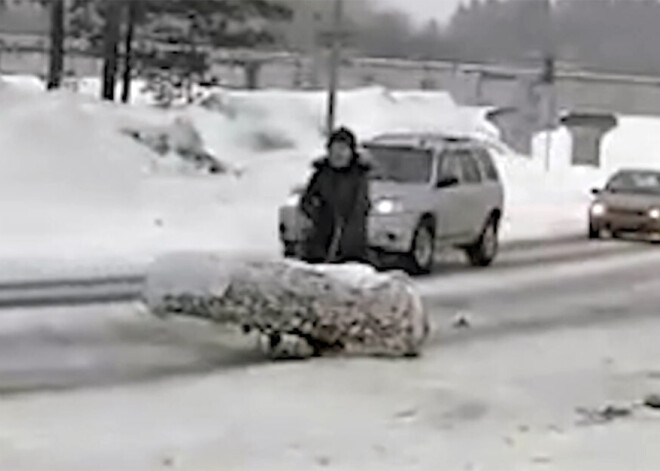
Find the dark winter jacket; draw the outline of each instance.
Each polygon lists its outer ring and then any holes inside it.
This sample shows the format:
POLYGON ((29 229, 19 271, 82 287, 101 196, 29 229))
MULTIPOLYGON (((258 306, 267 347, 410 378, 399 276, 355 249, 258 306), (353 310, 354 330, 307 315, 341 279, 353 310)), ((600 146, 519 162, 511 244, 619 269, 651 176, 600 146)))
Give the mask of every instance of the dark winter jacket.
POLYGON ((326 157, 314 163, 315 170, 301 199, 300 209, 312 221, 311 228, 305 240, 305 260, 312 263, 357 261, 367 262, 367 223, 370 206, 369 193, 368 164, 360 160, 356 153, 350 166, 344 169, 337 169, 331 166, 326 157), (333 254, 333 247, 337 247, 333 254), (336 237, 336 243, 332 243, 336 237))

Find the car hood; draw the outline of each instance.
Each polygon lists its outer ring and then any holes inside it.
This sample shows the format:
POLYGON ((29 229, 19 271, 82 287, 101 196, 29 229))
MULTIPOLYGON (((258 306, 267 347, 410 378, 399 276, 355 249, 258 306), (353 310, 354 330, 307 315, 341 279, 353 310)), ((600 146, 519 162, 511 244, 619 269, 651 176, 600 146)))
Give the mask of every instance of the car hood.
POLYGON ((660 194, 644 194, 622 193, 604 193, 599 196, 598 200, 607 205, 608 207, 626 210, 648 210, 652 208, 660 208, 660 194))
POLYGON ((427 186, 420 184, 409 184, 384 181, 370 181, 370 195, 372 200, 375 200, 383 198, 404 198, 412 194, 410 193, 428 190, 427 186))
MULTIPOLYGON (((376 181, 372 180, 370 183, 370 196, 372 200, 375 200, 385 198, 404 198, 412 193, 422 191, 427 191, 428 187, 423 184, 410 184, 386 181, 376 181)), ((303 193, 305 189, 305 185, 296 185, 291 190, 291 194, 299 194, 303 193)))

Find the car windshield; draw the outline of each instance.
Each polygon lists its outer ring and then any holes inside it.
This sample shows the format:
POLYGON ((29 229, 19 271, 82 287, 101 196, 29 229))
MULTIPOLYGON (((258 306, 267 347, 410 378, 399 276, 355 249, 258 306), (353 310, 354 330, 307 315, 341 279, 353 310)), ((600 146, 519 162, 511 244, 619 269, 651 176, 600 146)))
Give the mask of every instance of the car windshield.
POLYGON ((412 149, 383 146, 370 146, 367 150, 368 155, 373 167, 371 174, 371 179, 376 180, 391 181, 401 183, 427 183, 430 181, 432 172, 432 156, 430 152, 425 150, 412 149))
POLYGON ((622 193, 656 193, 660 194, 660 172, 641 172, 622 172, 614 176, 607 185, 606 189, 611 192, 622 193))

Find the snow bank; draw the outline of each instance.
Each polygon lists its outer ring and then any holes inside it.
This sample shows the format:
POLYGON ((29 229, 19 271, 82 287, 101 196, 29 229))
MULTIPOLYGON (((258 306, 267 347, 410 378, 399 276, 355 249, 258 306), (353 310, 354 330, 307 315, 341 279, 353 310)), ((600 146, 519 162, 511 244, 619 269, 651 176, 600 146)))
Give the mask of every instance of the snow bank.
POLYGON ((114 244, 113 239, 145 233, 145 226, 134 209, 139 206, 140 181, 149 156, 143 149, 107 126, 95 113, 87 109, 66 93, 45 95, 30 93, 10 87, 1 87, 0 92, 0 215, 3 222, 0 234, 0 251, 16 255, 16 249, 24 248, 31 252, 45 252, 79 250, 82 240, 100 251, 114 244))
POLYGON ((0 78, 0 86, 5 85, 5 86, 9 85, 15 90, 19 90, 27 92, 43 92, 46 85, 40 78, 30 75, 2 75, 0 78))
MULTIPOLYGON (((228 210, 217 190, 223 186, 223 178, 207 178, 199 174, 195 164, 182 159, 181 152, 203 154, 207 149, 195 129, 178 113, 137 106, 125 107, 100 102, 95 99, 71 92, 43 93, 4 80, 0 84, 0 174, 0 216, 3 222, 0 238, 0 257, 19 258, 29 256, 65 258, 69 261, 92 257, 105 258, 113 254, 121 257, 150 256, 180 245, 187 247, 204 247, 203 240, 222 241, 211 246, 232 249, 245 237, 240 234, 233 236, 221 226, 237 219, 224 211, 213 226, 213 234, 208 234, 208 228, 195 227, 194 220, 213 220, 217 209, 228 210), (160 154, 128 133, 135 131, 161 133, 168 138, 168 151, 160 154)), ((230 188, 235 175, 226 176, 230 188)))
POLYGON ((534 138, 532 158, 508 153, 499 153, 497 160, 506 186, 507 200, 507 212, 503 226, 503 237, 507 239, 533 239, 575 234, 586 231, 588 206, 592 200, 589 189, 603 186, 611 174, 622 168, 660 168, 660 119, 654 117, 632 116, 618 116, 619 125, 603 138, 601 150, 601 168, 571 166, 572 140, 569 130, 562 128, 550 133, 541 133, 534 138))
MULTIPOLYGON (((102 83, 100 79, 96 77, 85 77, 83 78, 69 80, 71 89, 76 92, 91 97, 101 97, 102 83)), ((130 92, 131 104, 138 105, 149 105, 153 104, 153 100, 152 96, 147 89, 147 83, 142 79, 132 79, 130 92)), ((118 83, 116 87, 116 95, 121 96, 123 84, 118 83)))
POLYGON ((660 121, 657 117, 639 116, 620 116, 617 127, 603 138, 603 165, 606 172, 610 173, 624 167, 660 168, 660 121))
POLYGON ((495 152, 495 156, 504 184, 506 197, 505 204, 505 214, 502 224, 502 237, 506 240, 544 239, 553 237, 573 235, 584 231, 587 207, 590 201, 589 189, 603 177, 604 172, 596 169, 571 167, 570 162, 572 140, 568 130, 560 129, 551 133, 542 133, 534 139, 532 156, 523 156, 512 153, 495 152), (546 156, 548 135, 550 139, 549 146, 549 160, 546 156))
MULTIPOLYGON (((196 105, 161 109, 141 104, 129 106, 102 103, 90 95, 97 94, 98 79, 80 80, 77 93, 45 94, 38 78, 11 76, 0 81, 0 144, 2 148, 0 184, 0 214, 3 218, 2 247, 7 251, 78 252, 82 249, 153 254, 174 250, 208 250, 277 256, 278 252, 277 211, 292 187, 304 181, 310 170, 309 162, 324 151, 325 93, 317 92, 268 90, 247 92, 215 89, 196 105), (230 174, 204 176, 198 159, 211 158, 230 174)), ((383 132, 408 131, 438 131, 476 135, 491 144, 506 187, 506 212, 502 230, 503 239, 546 238, 583 231, 590 187, 602 185, 609 173, 622 166, 656 166, 655 149, 660 150, 660 119, 639 117, 620 117, 620 126, 605 137, 603 169, 574 168, 569 165, 571 138, 564 128, 552 133, 549 170, 545 169, 546 133, 536 137, 532 158, 517 155, 498 142, 496 130, 485 120, 483 109, 459 107, 445 92, 400 92, 374 87, 341 92, 338 101, 338 123, 355 128, 362 140, 383 132)), ((134 90, 137 103, 147 103, 149 95, 138 80, 134 90)))
MULTIPOLYGON (((223 240, 230 238, 238 239, 238 248, 273 254, 279 253, 277 209, 285 200, 292 187, 304 182, 310 171, 310 162, 324 151, 325 94, 320 92, 280 91, 271 90, 244 92, 220 90, 196 106, 181 111, 194 123, 208 148, 221 159, 245 170, 239 180, 224 183, 222 189, 203 188, 198 185, 185 191, 197 193, 201 205, 206 193, 213 192, 224 204, 211 206, 211 212, 193 214, 177 212, 177 236, 169 239, 180 249, 186 248, 178 242, 193 240, 207 248, 222 245, 218 237, 213 241, 210 235, 221 233, 223 240), (241 221, 229 230, 225 221, 241 221)), ((375 87, 339 93, 338 125, 352 126, 363 140, 383 132, 404 131, 440 131, 479 135, 493 139, 494 132, 483 119, 484 110, 458 107, 445 92, 389 92, 382 88, 375 87)), ((168 185, 173 188, 178 184, 171 180, 168 185)))
MULTIPOLYGON (((249 157, 267 150, 293 149, 309 152, 322 152, 326 105, 326 94, 322 92, 308 92, 272 90, 243 92, 219 90, 201 102, 203 110, 193 110, 193 118, 210 146, 219 150, 229 145, 235 149, 242 149, 241 155, 249 157)), ((458 107, 447 92, 402 92, 388 91, 380 86, 356 90, 339 92, 337 125, 344 125, 354 129, 361 139, 367 139, 384 132, 425 131, 439 131, 467 134, 493 135, 494 130, 485 122, 483 109, 458 107)))
MULTIPOLYGON (((198 105, 164 111, 137 107, 115 110, 125 122, 140 120, 133 128, 147 121, 170 122, 178 117, 189 121, 198 132, 205 149, 232 168, 242 169, 241 178, 211 178, 174 172, 166 178, 159 176, 150 179, 144 190, 147 200, 161 222, 159 244, 163 250, 209 250, 249 252, 272 256, 279 253, 277 209, 285 200, 291 188, 305 180, 310 170, 309 162, 323 152, 325 100, 324 93, 268 90, 253 92, 218 90, 198 105)), ((492 130, 483 122, 483 110, 458 108, 446 93, 388 92, 380 87, 340 93, 339 97, 338 122, 355 128, 363 139, 385 131, 446 130, 452 125, 453 132, 491 134, 492 130)))

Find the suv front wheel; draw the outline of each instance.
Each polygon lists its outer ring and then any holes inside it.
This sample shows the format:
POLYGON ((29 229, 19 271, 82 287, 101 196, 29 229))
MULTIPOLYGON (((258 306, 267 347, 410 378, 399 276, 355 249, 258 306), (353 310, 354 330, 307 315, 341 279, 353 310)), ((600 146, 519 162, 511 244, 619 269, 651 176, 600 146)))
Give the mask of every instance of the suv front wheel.
POLYGON ((602 232, 600 228, 596 226, 593 222, 589 222, 588 234, 588 238, 591 239, 600 239, 602 236, 602 232))
POLYGON ((466 253, 472 266, 483 267, 489 266, 492 263, 496 256, 498 251, 498 224, 496 218, 490 218, 476 243, 466 248, 466 253))
POLYGON ((433 222, 429 217, 421 221, 415 230, 413 237, 412 246, 410 251, 406 257, 407 261, 406 265, 410 272, 417 275, 424 274, 428 274, 432 271, 434 262, 435 246, 435 228, 433 222))

